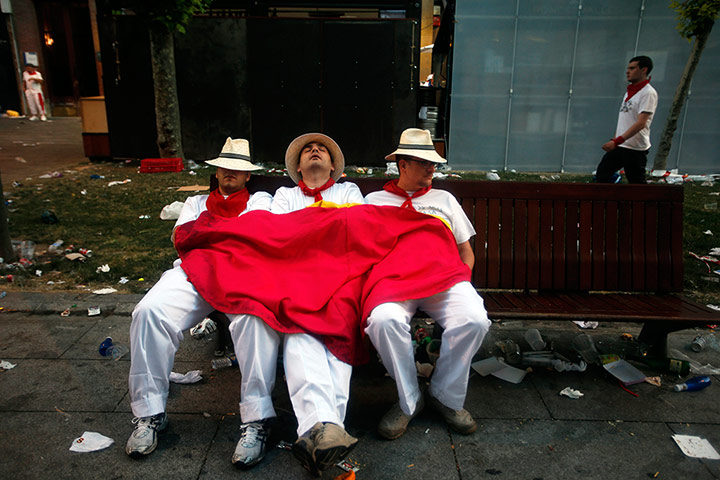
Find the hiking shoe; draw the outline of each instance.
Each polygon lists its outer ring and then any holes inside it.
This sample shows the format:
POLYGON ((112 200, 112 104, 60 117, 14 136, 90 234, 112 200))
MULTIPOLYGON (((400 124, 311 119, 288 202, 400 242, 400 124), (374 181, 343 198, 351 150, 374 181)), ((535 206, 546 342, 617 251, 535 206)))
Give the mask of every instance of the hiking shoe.
POLYGON ((469 412, 464 409, 458 410, 454 410, 444 405, 437 399, 428 392, 429 400, 430 405, 439 413, 453 430, 462 434, 470 434, 476 431, 477 425, 469 412))
POLYGON ((203 320, 194 327, 190 329, 190 333, 193 338, 198 339, 208 335, 213 332, 217 329, 216 323, 209 318, 206 318, 203 320))
POLYGON ((316 465, 318 470, 323 471, 333 466, 341 460, 345 458, 356 445, 358 440, 347 433, 343 428, 336 424, 332 423, 324 423, 312 438, 315 447, 313 453, 316 465))
POLYGON ((158 442, 158 432, 162 431, 167 427, 168 421, 167 413, 163 412, 153 416, 143 417, 135 417, 132 421, 135 427, 126 444, 126 454, 134 458, 138 458, 151 453, 156 449, 158 442))
POLYGON ((382 418, 378 426, 378 433, 383 437, 389 440, 395 439, 399 437, 405 432, 410 421, 418 415, 424 409, 424 398, 421 396, 412 415, 405 414, 400 407, 399 403, 394 404, 391 408, 382 418))
POLYGON ((300 462, 303 467, 316 477, 320 476, 320 472, 316 465, 314 454, 315 445, 313 440, 323 425, 322 423, 318 422, 307 432, 296 440, 292 447, 293 456, 300 462))
POLYGON ((242 424, 240 427, 240 437, 234 453, 232 457, 232 463, 241 468, 249 468, 260 462, 264 456, 266 448, 267 437, 269 436, 270 430, 265 421, 259 421, 242 424))

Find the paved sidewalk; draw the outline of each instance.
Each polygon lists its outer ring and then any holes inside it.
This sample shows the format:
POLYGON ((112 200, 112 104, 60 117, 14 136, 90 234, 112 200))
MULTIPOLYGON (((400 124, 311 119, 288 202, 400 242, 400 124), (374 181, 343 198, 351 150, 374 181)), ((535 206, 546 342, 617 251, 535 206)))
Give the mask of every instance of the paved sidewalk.
MULTIPOLYGON (((265 460, 253 470, 240 471, 229 462, 237 440, 240 373, 236 369, 209 370, 215 338, 196 340, 187 335, 177 355, 174 370, 181 373, 196 369, 204 370, 202 382, 191 385, 172 385, 168 405, 170 424, 155 453, 139 461, 126 457, 123 445, 132 429, 127 387, 129 358, 114 362, 98 355, 97 346, 107 336, 127 346, 130 314, 140 295, 59 294, 8 292, 0 303, 0 358, 18 365, 0 374, 0 479, 91 478, 310 479, 289 452, 275 447, 278 441, 295 441, 295 422, 281 372, 273 395, 279 416, 265 460), (95 431, 116 440, 106 451, 80 454, 68 451, 72 441, 86 431, 95 431), (100 305, 103 315, 88 317, 87 306, 100 305), (65 308, 72 309, 69 318, 58 315, 65 308)), ((406 434, 393 442, 380 439, 375 430, 378 420, 396 398, 395 387, 378 363, 355 369, 346 428, 361 441, 349 459, 359 467, 358 479, 648 479, 720 479, 720 461, 686 458, 671 438, 674 433, 703 436, 720 451, 720 377, 704 391, 677 393, 671 390, 677 379, 663 374, 663 387, 641 384, 627 387, 639 397, 627 393, 599 367, 592 366, 585 372, 560 373, 537 369, 517 385, 472 373, 466 407, 478 421, 478 431, 470 436, 456 435, 429 409, 414 420, 406 434), (576 401, 557 394, 568 385, 585 394, 576 401)), ((570 322, 512 322, 493 325, 480 354, 487 355, 497 339, 513 338, 523 345, 522 335, 528 327, 536 327, 563 352, 570 352, 571 338, 580 333, 590 333, 601 351, 612 353, 626 348, 619 336, 626 332, 638 335, 639 324, 604 324, 595 330, 583 331, 570 322)), ((671 335, 671 344, 697 361, 720 366, 720 353, 710 349, 694 354, 685 347, 695 333, 688 331, 671 335)), ((322 475, 330 480, 343 472, 336 466, 322 475)))

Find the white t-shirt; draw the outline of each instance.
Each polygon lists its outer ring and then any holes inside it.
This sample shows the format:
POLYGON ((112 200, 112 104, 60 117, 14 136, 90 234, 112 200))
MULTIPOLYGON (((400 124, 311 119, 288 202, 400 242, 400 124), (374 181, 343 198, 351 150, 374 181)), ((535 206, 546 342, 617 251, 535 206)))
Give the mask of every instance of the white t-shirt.
POLYGON ((36 79, 43 80, 43 78, 39 71, 34 72, 34 74, 30 74, 29 72, 25 71, 23 73, 23 80, 27 89, 33 92, 38 93, 42 93, 42 84, 34 81, 30 81, 30 79, 36 79))
MULTIPOLYGON (((476 233, 470 221, 453 195, 444 190, 432 189, 427 193, 412 200, 412 204, 416 211, 427 214, 437 216, 445 220, 450 226, 457 244, 465 243, 476 233)), ((405 198, 384 190, 369 193, 365 198, 365 203, 373 205, 386 205, 399 207, 405 202, 405 198)))
POLYGON ((657 108, 658 98, 656 90, 649 83, 627 101, 624 100, 628 93, 623 96, 623 102, 618 117, 616 132, 616 136, 622 135, 627 129, 637 121, 640 113, 649 113, 650 115, 644 128, 636 134, 622 143, 619 147, 642 151, 648 150, 651 146, 650 139, 650 126, 655 112, 657 108))
MULTIPOLYGON (((273 198, 271 209, 273 213, 280 214, 293 212, 304 208, 315 203, 314 197, 305 195, 298 185, 294 187, 282 187, 278 188, 273 198)), ((353 203, 364 204, 362 193, 355 183, 347 182, 334 184, 328 189, 321 192, 324 201, 328 201, 338 204, 344 204, 353 203)))

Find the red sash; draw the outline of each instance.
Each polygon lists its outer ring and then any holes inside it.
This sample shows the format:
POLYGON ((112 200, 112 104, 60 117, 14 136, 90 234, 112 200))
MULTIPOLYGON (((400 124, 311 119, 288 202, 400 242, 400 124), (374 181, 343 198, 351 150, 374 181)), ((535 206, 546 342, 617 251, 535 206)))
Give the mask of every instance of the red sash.
POLYGON ((307 196, 314 197, 314 201, 319 201, 323 200, 321 193, 322 191, 326 190, 336 183, 331 177, 326 183, 319 187, 315 188, 310 188, 306 185, 302 179, 299 181, 298 185, 303 193, 307 196))
POLYGON ((207 209, 211 213, 223 217, 236 217, 246 209, 249 198, 249 191, 244 187, 243 189, 230 195, 226 199, 217 189, 211 192, 206 202, 207 209))
POLYGON ((626 102, 631 98, 645 86, 650 82, 650 79, 647 79, 647 80, 633 84, 629 84, 627 87, 627 96, 625 99, 626 102))
POLYGON ((398 186, 399 179, 395 179, 388 182, 383 186, 384 190, 404 198, 406 199, 401 206, 401 208, 407 208, 416 211, 412 204, 412 199, 419 197, 427 193, 432 187, 431 185, 427 187, 422 188, 418 190, 411 196, 404 190, 398 186))

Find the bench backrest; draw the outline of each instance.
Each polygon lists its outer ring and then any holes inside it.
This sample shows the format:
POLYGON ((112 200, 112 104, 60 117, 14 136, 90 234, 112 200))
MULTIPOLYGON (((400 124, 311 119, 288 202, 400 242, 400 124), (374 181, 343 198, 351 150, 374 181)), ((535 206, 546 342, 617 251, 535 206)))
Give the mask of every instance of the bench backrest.
MULTIPOLYGON (((683 224, 683 187, 667 185, 612 185, 573 183, 497 182, 473 180, 435 180, 432 185, 455 195, 477 231, 473 244, 476 260, 473 275, 475 288, 562 291, 682 292, 683 266, 682 246, 683 224)), ((290 178, 255 175, 248 186, 251 191, 263 190, 272 194, 280 186, 294 186, 290 178)), ((387 179, 369 178, 352 178, 364 194, 381 189, 387 179)))

